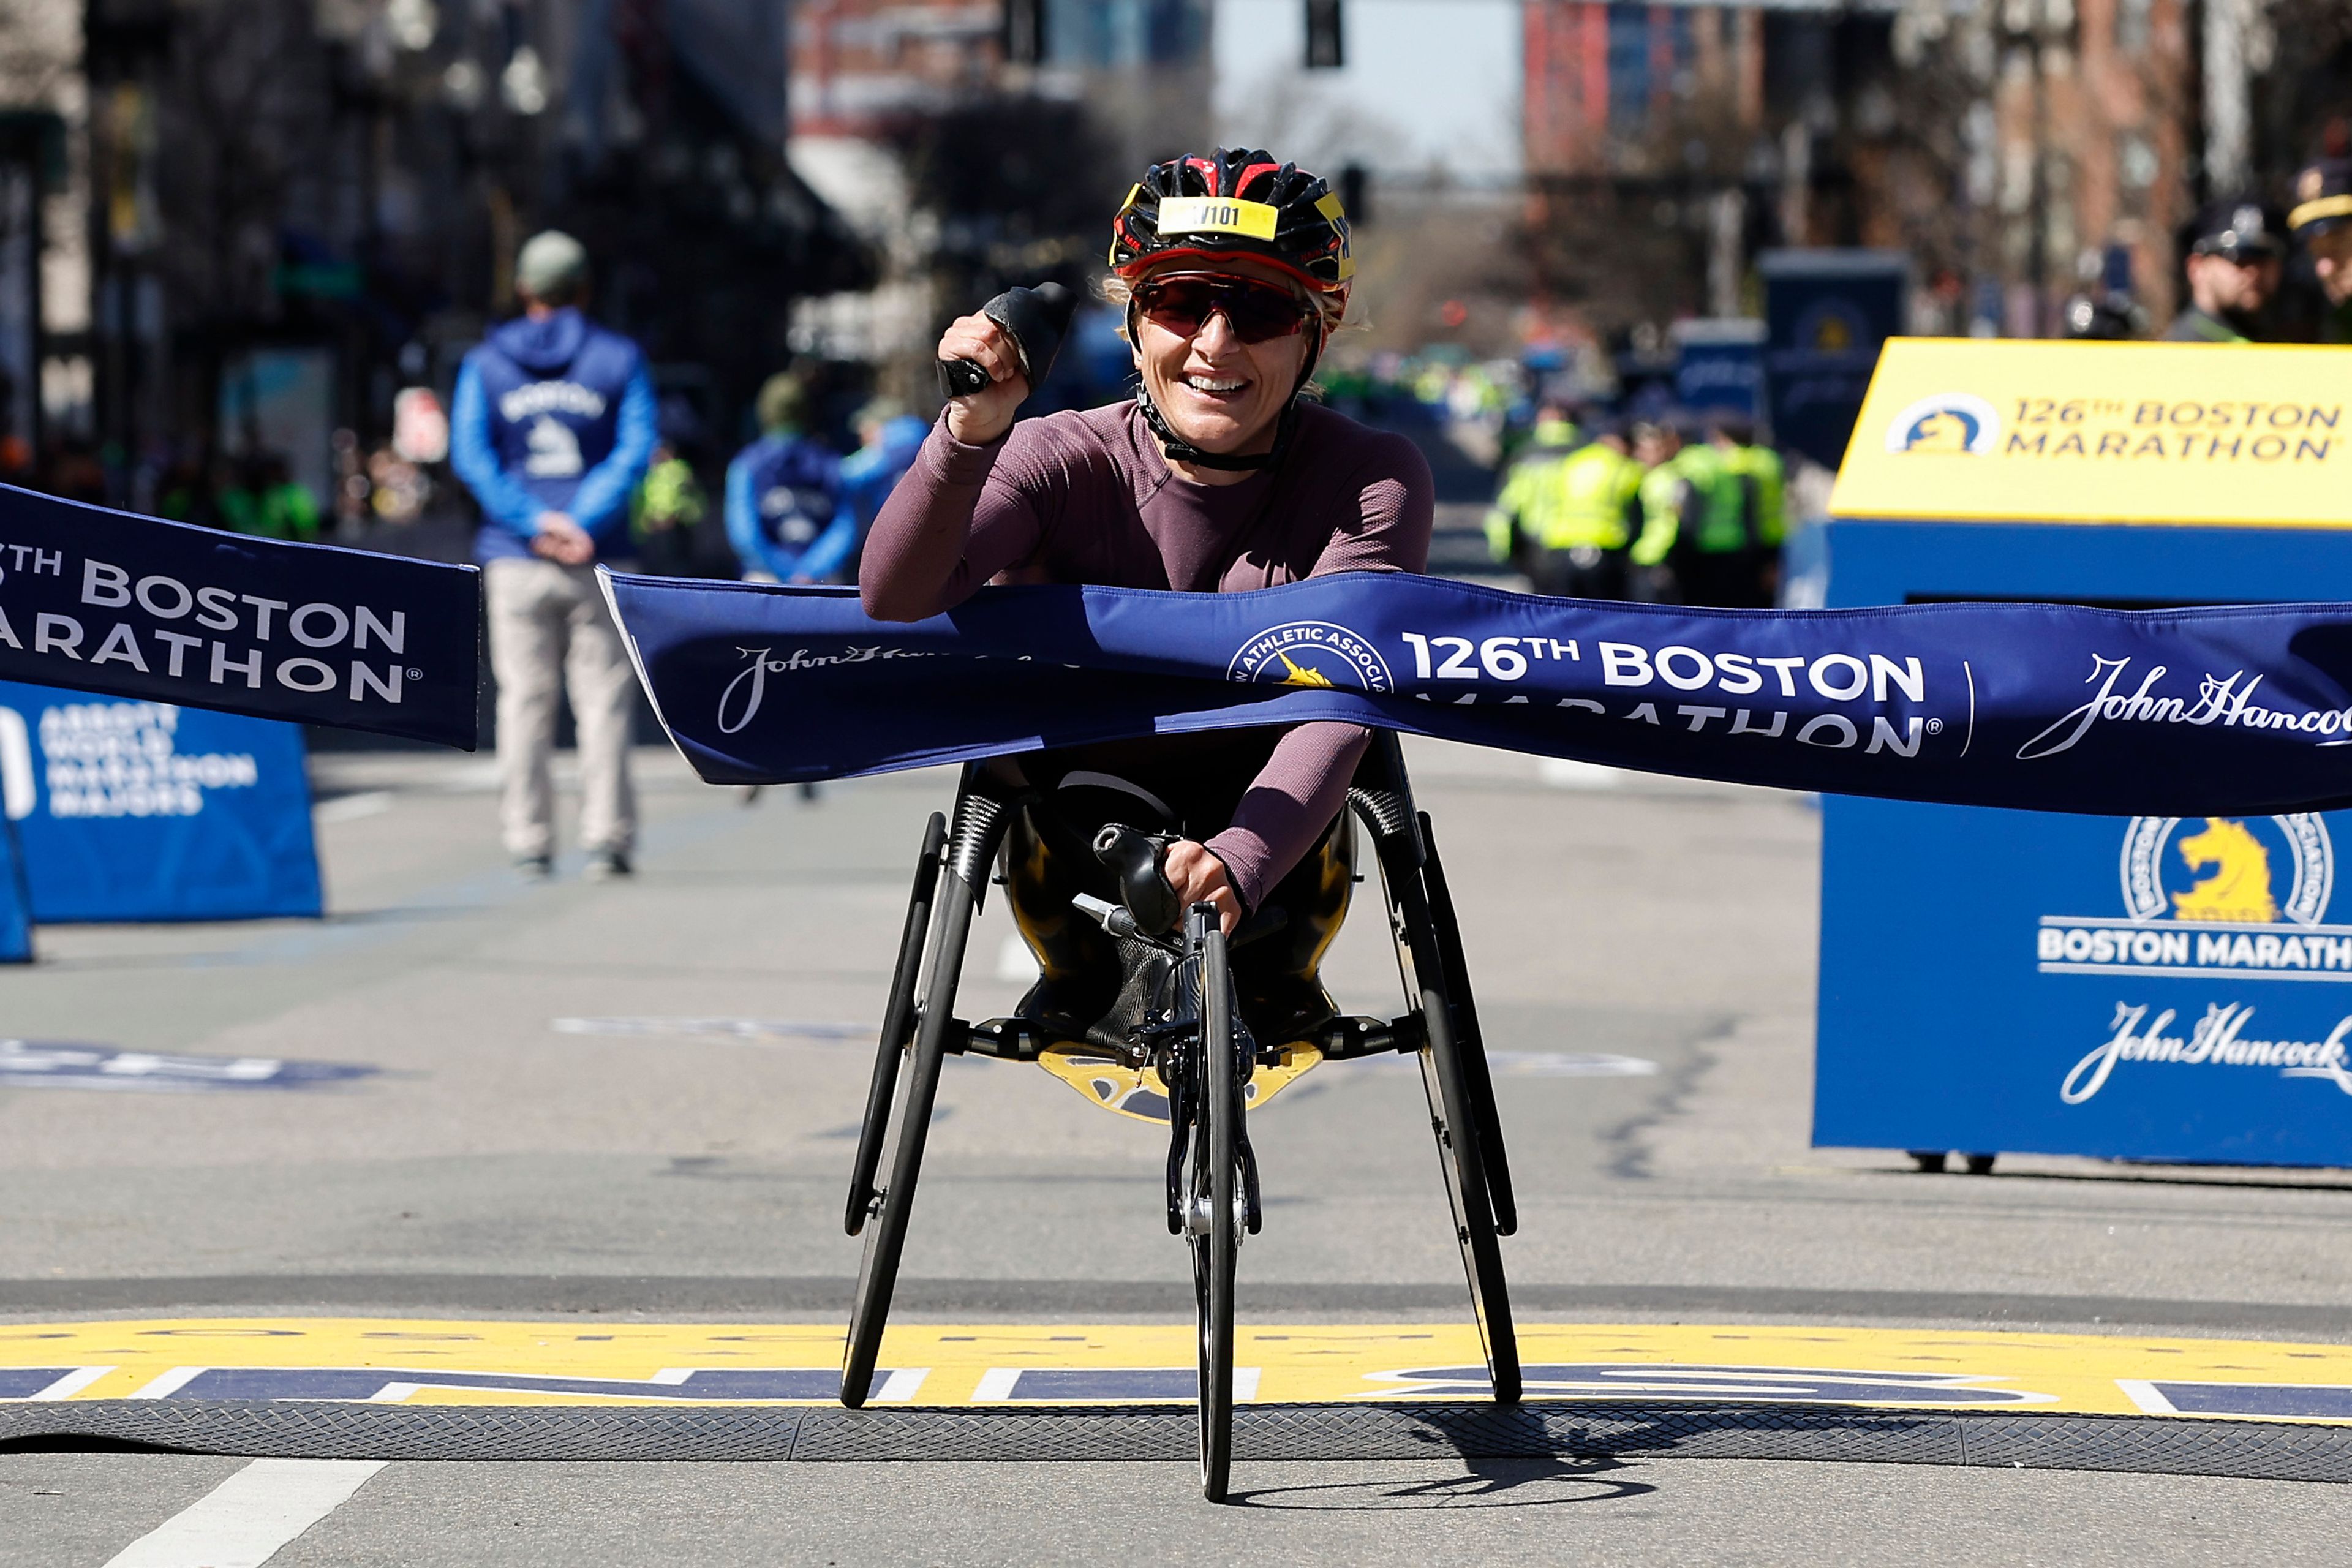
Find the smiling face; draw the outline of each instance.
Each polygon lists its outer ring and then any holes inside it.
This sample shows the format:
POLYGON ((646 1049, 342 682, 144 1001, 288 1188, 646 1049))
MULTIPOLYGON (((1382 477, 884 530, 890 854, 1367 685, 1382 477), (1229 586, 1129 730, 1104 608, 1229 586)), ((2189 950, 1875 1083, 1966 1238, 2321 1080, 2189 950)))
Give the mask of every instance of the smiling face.
MULTIPOLYGON (((1255 344, 1243 342, 1223 310, 1209 315, 1196 333, 1182 335, 1136 311, 1131 313, 1134 360, 1155 405, 1178 437, 1202 451, 1230 456, 1270 450, 1281 413, 1297 387, 1312 338, 1307 328, 1255 344)), ((1246 258, 1216 261, 1215 272, 1261 279, 1295 290, 1297 285, 1281 269, 1246 258)), ((1189 264, 1172 263, 1163 272, 1207 270, 1195 259, 1189 264)))

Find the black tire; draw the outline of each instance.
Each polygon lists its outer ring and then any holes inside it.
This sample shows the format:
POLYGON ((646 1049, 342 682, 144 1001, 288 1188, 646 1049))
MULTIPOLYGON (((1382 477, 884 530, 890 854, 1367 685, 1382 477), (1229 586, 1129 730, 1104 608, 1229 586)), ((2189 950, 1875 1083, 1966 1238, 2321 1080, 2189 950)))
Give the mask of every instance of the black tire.
POLYGON ((1451 1003, 1455 1038, 1478 1131, 1478 1148, 1496 1231, 1508 1237, 1517 1230, 1516 1200, 1488 1064, 1467 970, 1466 952, 1428 815, 1421 814, 1420 821, 1425 850, 1423 873, 1437 944, 1444 961, 1445 987, 1451 1003))
POLYGON ((918 986, 940 869, 940 853, 946 837, 946 818, 936 812, 929 817, 914 875, 913 889, 877 1044, 876 1061, 854 1164, 845 1219, 845 1234, 859 1235, 877 1198, 874 1184, 885 1146, 887 1124, 901 1060, 909 1048, 917 1021, 918 986))
POLYGON ((928 994, 924 996, 910 1061, 901 1081, 888 1146, 879 1152, 888 1180, 863 1232, 866 1244, 853 1302, 844 1363, 840 1402, 852 1408, 861 1407, 868 1397, 905 1241, 950 1028, 953 1026, 954 1000, 975 900, 975 889, 953 872, 941 879, 941 891, 934 911, 933 964, 928 994))
POLYGON ((1521 1368, 1494 1214, 1486 1182, 1473 1098, 1453 1023, 1453 1013, 1444 982, 1445 968, 1419 868, 1384 859, 1395 931, 1426 1038, 1421 1056, 1423 1081, 1467 1283, 1496 1403, 1508 1405, 1519 1403, 1522 1388, 1521 1368))
POLYGON ((1205 1223, 1187 1217, 1199 1316, 1197 1394, 1202 1495, 1212 1502, 1224 1502, 1228 1494, 1234 1408, 1234 1300, 1239 1241, 1236 1224, 1238 1121, 1244 1111, 1237 1080, 1232 980, 1223 934, 1213 930, 1202 943, 1202 1088, 1188 1191, 1196 1204, 1206 1199, 1205 1223))

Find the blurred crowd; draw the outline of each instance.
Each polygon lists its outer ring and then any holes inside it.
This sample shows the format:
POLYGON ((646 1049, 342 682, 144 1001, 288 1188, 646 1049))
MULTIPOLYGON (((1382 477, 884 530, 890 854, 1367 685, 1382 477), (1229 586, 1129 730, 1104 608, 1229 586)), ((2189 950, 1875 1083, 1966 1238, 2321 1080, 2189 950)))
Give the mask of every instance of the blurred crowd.
POLYGON ((1759 440, 1755 421, 1739 413, 1656 408, 1629 419, 1558 396, 1539 402, 1527 437, 1505 468, 1485 529, 1491 555, 1527 575, 1538 594, 1753 609, 1770 606, 1777 598, 1780 548, 1787 536, 1784 468, 1779 453, 1759 440))

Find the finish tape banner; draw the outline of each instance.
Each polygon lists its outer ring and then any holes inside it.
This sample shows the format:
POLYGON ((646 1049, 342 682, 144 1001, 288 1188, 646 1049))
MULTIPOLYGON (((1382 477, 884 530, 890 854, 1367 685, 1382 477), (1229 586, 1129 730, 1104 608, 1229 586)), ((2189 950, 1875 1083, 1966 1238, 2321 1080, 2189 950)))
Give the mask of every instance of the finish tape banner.
POLYGON ((141 517, 0 486, 0 679, 129 698, 375 732, 474 749, 480 614, 478 570, 326 546, 282 542, 141 517))
POLYGON ((870 620, 852 589, 689 582, 604 574, 606 587, 665 727, 709 783, 796 783, 1132 736, 1333 720, 1643 771, 1859 795, 2103 814, 2189 815, 2300 812, 2352 804, 2352 605, 2127 612, 2025 604, 1950 604, 1811 612, 1720 611, 1535 597, 1430 576, 1349 573, 1250 593, 1201 595, 1061 584, 987 588, 949 614, 906 626, 870 620))

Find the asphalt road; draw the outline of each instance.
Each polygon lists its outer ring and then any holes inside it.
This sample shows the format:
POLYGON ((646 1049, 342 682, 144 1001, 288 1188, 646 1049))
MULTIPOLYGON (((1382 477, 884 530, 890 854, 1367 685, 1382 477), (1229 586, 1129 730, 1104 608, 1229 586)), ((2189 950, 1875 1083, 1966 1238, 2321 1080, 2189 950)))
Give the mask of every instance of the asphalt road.
MULTIPOLYGON (((6 1031, 27 1039, 356 1065, 373 1073, 300 1093, 149 1094, 0 1087, 0 1318, 308 1313, 838 1321, 857 1257, 838 1219, 869 1048, 922 817, 946 805, 952 778, 937 771, 744 802, 649 752, 642 874, 625 884, 519 884, 497 850, 488 761, 434 754, 322 756, 320 829, 333 912, 324 922, 44 930, 39 966, 5 976, 6 1031)), ((1899 1154, 1808 1148, 1818 815, 1793 795, 1544 768, 1531 759, 1422 744, 1410 752, 1448 856, 1501 1084, 1524 1220, 1506 1258, 1528 1320, 1993 1326, 2347 1340, 2352 1188, 2338 1177, 2173 1171, 2016 1157, 1988 1177, 1917 1175, 1899 1154)), ((1686 1460, 1592 1467, 1407 1462, 1240 1467, 1244 1510, 1208 1510, 1176 1466, 390 1466, 270 1561, 274 1563, 1310 1561, 1600 1561, 1665 1552, 1705 1562, 1978 1560, 2126 1563, 2337 1558, 2352 1491, 2205 1479, 1686 1460)), ((908 1321, 1182 1321, 1191 1309, 1184 1255, 1159 1224, 1160 1140, 1029 1069, 957 1060, 947 1070, 900 1299, 908 1321)), ((1324 1066, 1253 1121, 1269 1197, 1265 1234, 1244 1250, 1241 1312, 1254 1321, 1459 1321, 1465 1303, 1416 1079, 1391 1065, 1324 1066)), ((240 1470, 240 1460, 45 1453, 0 1456, 0 1563, 101 1563, 240 1470)), ((1328 966, 1351 1010, 1392 1006, 1397 981, 1376 921, 1358 920, 1328 966)), ((964 1001, 973 1016, 1010 1005, 1023 984, 999 959, 1011 927, 992 906, 975 938, 964 1001)))

